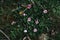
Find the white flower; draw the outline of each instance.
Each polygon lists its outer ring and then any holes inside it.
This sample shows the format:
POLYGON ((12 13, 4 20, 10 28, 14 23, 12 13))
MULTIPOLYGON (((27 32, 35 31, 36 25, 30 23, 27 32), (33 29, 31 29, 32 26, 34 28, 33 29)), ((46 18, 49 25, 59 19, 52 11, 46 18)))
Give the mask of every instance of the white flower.
POLYGON ((28 14, 23 13, 23 16, 26 16, 28 14))
POLYGON ((31 8, 31 4, 28 4, 27 7, 29 10, 31 8))
POLYGON ((48 11, 47 10, 43 10, 43 13, 47 13, 48 11))
POLYGON ((30 16, 27 20, 27 21, 31 21, 31 17, 30 16))
POLYGON ((28 30, 24 30, 25 34, 27 31, 28 30))
POLYGON ((35 27, 33 31, 36 32, 37 32, 37 29, 35 27))

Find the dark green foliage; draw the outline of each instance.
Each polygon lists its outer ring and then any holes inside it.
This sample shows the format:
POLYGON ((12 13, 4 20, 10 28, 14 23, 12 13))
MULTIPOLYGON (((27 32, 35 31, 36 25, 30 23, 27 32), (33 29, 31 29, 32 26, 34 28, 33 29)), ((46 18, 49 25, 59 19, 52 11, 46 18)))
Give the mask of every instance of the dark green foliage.
MULTIPOLYGON (((0 29, 1 29, 9 36, 11 40, 21 40, 26 36, 30 36, 31 40, 38 40, 38 37, 43 33, 47 33, 50 38, 50 40, 54 39, 55 40, 60 40, 60 36, 59 31, 60 33, 59 28, 60 30, 60 0, 33 0, 34 4, 33 4, 31 0, 0 0, 0 29), (27 15, 27 16, 20 15, 19 12, 24 10, 27 8, 25 7, 20 6, 23 4, 24 5, 32 4, 32 5, 31 9, 27 9, 24 13, 28 14, 27 15), (52 30, 56 30, 53 32, 57 32, 54 36, 53 38, 53 34, 52 36, 51 33, 52 30), (38 30, 35 34, 33 31, 34 27, 35 28, 39 29, 38 30), (29 22, 27 20, 28 17, 31 17, 32 20, 29 22), (35 24, 35 20, 37 20, 38 18, 39 24, 35 24), (42 12, 46 9, 47 10, 49 11, 46 13, 46 14, 42 12), (17 22, 13 25, 11 25, 12 21, 13 21, 17 22), (26 33, 22 32, 26 29, 29 31, 26 33), (14 10, 15 9, 17 10, 13 11, 11 10, 14 10), (15 8, 19 8, 17 9, 15 8), (48 28, 48 29, 47 30, 47 28, 48 28)), ((0 33, 1 37, 0 35, 0 38, 3 37, 1 38, 6 37, 1 35, 4 35, 0 33)), ((3 39, 1 39, 1 40, 5 40, 3 39)))

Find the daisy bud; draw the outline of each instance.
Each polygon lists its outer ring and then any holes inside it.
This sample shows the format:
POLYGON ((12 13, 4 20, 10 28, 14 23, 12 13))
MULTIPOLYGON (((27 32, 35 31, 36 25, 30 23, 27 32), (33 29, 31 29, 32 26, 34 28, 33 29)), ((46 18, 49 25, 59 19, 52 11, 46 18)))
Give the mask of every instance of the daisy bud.
POLYGON ((19 14, 21 15, 25 12, 22 11, 20 11, 19 14))

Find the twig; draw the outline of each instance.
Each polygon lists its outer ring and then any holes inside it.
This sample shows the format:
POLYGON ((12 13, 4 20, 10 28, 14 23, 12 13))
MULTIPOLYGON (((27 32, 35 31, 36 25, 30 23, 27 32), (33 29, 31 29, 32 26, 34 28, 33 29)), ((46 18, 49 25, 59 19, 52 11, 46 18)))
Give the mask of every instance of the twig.
POLYGON ((11 39, 0 29, 0 32, 9 40, 11 39))
POLYGON ((27 38, 25 37, 22 39, 25 40, 27 38))
POLYGON ((17 7, 16 9, 12 9, 12 13, 13 12, 21 8, 22 7, 17 7))
POLYGON ((24 36, 23 40, 26 40, 27 37, 28 39, 31 40, 29 36, 25 37, 24 36))

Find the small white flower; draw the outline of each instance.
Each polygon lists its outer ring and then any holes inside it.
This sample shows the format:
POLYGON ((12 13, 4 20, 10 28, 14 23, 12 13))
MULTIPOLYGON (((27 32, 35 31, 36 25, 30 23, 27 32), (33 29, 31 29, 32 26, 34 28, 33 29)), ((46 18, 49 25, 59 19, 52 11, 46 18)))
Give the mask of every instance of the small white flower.
POLYGON ((31 4, 28 4, 27 7, 29 10, 31 8, 31 4))
POLYGON ((28 14, 23 13, 23 16, 26 16, 28 14))
POLYGON ((48 11, 47 10, 43 10, 43 13, 47 13, 48 11))
POLYGON ((31 21, 31 20, 30 16, 27 20, 27 21, 31 21))
POLYGON ((27 30, 24 30, 25 33, 27 33, 27 30))
POLYGON ((35 27, 33 31, 36 32, 37 32, 37 29, 35 27))
POLYGON ((13 25, 17 22, 14 21, 12 21, 11 25, 13 25))

